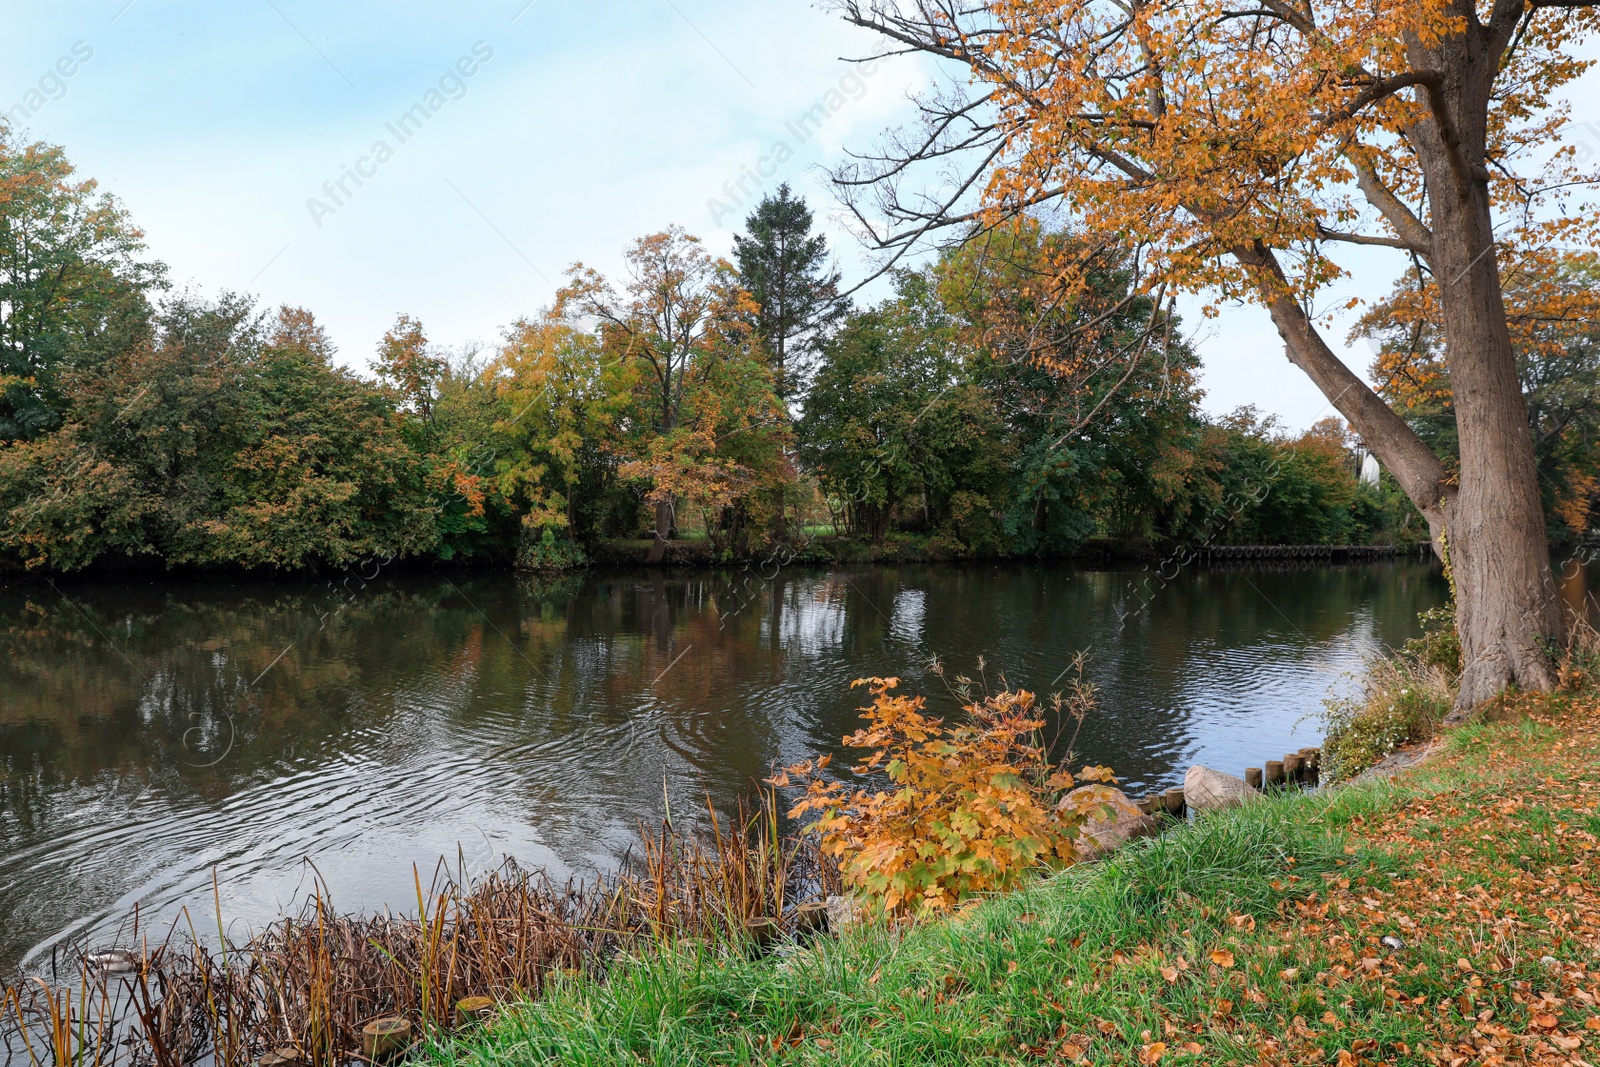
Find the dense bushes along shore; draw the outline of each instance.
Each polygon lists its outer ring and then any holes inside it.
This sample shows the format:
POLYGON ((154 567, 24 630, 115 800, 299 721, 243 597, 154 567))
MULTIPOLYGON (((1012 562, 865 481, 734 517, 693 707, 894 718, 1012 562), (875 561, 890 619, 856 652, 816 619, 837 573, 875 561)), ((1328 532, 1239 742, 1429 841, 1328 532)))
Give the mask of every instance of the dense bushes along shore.
MULTIPOLYGON (((58 571, 131 563, 297 569, 401 557, 563 567, 583 562, 601 545, 642 538, 652 559, 673 539, 704 540, 706 559, 741 559, 828 533, 876 546, 902 538, 922 558, 1069 555, 1092 539, 1122 543, 1402 543, 1427 538, 1423 524, 1388 479, 1362 485, 1356 443, 1335 419, 1291 435, 1249 409, 1211 420, 1199 412, 1195 359, 1170 309, 1129 295, 1134 264, 1032 226, 984 238, 894 279, 894 294, 872 308, 846 306, 807 207, 783 188, 750 216, 729 263, 676 227, 636 240, 615 280, 576 264, 551 306, 507 327, 492 350, 446 352, 429 343, 421 323, 403 314, 377 347, 367 377, 342 368, 310 310, 259 310, 248 297, 173 291, 120 206, 76 175, 60 149, 22 141, 0 131, 0 566, 58 571), (1093 283, 1063 304, 1041 283, 1067 264, 1093 283)), ((1561 416, 1546 442, 1545 484, 1554 534, 1586 529, 1595 484, 1588 348, 1559 345, 1561 393, 1536 410, 1561 416)), ((1439 425, 1449 397, 1436 383, 1410 397, 1420 424, 1439 425)), ((1370 326, 1395 332, 1407 313, 1396 304, 1370 326)), ((1563 275, 1582 290, 1593 272, 1563 275)))
POLYGON ((509 326, 493 350, 444 353, 404 314, 377 347, 369 378, 341 368, 310 310, 261 311, 247 297, 173 291, 118 204, 75 176, 62 151, 0 134, 0 174, 11 191, 0 210, 0 562, 52 572, 133 562, 295 569, 377 558, 441 558, 559 567, 581 561, 601 542, 637 538, 706 538, 712 558, 735 558, 827 529, 874 542, 902 534, 926 540, 932 558, 1065 553, 1089 537, 1355 543, 1421 534, 1389 487, 1358 487, 1352 442, 1332 421, 1296 437, 1249 413, 1211 424, 1197 413, 1193 357, 1163 310, 1127 300, 1126 263, 1098 264, 1102 307, 1035 308, 1028 273, 1071 243, 1036 231, 899 276, 895 296, 868 310, 840 304, 807 208, 783 190, 752 214, 734 263, 714 259, 677 228, 636 241, 616 282, 576 266, 552 307, 509 326), (1022 335, 1043 351, 1014 351, 1022 335))

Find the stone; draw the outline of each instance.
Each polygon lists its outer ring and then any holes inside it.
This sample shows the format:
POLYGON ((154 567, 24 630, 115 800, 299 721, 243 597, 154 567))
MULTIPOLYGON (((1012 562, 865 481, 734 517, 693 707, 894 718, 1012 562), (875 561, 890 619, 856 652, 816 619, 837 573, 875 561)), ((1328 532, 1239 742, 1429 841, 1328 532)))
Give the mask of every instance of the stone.
POLYGON ((1194 811, 1216 810, 1238 804, 1258 794, 1244 779, 1200 765, 1194 765, 1187 771, 1184 782, 1184 794, 1189 808, 1194 811))
MULTIPOLYGON (((1091 856, 1098 856, 1111 852, 1132 840, 1155 835, 1159 827, 1157 819, 1146 813, 1124 793, 1110 788, 1107 802, 1112 809, 1112 815, 1109 819, 1099 815, 1093 816, 1084 823, 1083 831, 1091 844, 1088 851, 1091 856)), ((1074 804, 1074 795, 1088 789, 1107 791, 1104 786, 1083 786, 1070 792, 1059 802, 1058 807, 1066 808, 1074 804)))

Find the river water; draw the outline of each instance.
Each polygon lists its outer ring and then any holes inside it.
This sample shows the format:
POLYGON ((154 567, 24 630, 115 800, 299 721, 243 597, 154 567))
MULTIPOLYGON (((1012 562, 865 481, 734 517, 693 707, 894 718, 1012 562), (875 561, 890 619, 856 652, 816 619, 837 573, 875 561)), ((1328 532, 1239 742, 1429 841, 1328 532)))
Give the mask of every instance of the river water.
POLYGON ((428 573, 311 583, 12 581, 0 588, 0 966, 36 963, 66 939, 103 944, 137 904, 144 923, 159 926, 187 908, 214 930, 213 875, 231 935, 241 938, 302 900, 316 866, 341 910, 414 906, 413 863, 427 876, 441 855, 482 869, 504 856, 578 876, 616 865, 643 820, 696 811, 707 797, 725 807, 774 765, 832 750, 857 723, 855 677, 896 675, 940 709, 955 704, 926 666, 933 656, 962 672, 1048 693, 1081 651, 1101 697, 1074 746, 1082 760, 1113 766, 1131 793, 1176 783, 1194 761, 1234 772, 1319 740, 1316 714, 1329 691, 1350 688, 1364 658, 1416 633, 1416 615, 1447 595, 1436 568, 1420 561, 1351 565, 1190 567, 1165 584, 1137 569, 1087 571, 1052 565, 867 567, 785 572, 775 581, 740 572, 590 573, 557 581, 502 573, 428 573))

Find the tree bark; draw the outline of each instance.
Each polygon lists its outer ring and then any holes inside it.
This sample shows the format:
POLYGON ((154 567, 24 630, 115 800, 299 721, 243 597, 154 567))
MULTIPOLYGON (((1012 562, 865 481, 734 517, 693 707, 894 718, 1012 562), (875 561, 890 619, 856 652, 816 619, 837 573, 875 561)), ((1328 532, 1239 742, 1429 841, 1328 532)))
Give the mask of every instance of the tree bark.
POLYGON ((1462 644, 1463 668, 1453 720, 1512 685, 1546 691, 1556 684, 1550 650, 1563 638, 1563 622, 1551 567, 1529 422, 1504 309, 1486 169, 1481 153, 1495 53, 1479 51, 1470 35, 1447 50, 1447 81, 1441 95, 1454 134, 1446 139, 1435 122, 1417 131, 1434 232, 1432 263, 1440 295, 1440 309, 1460 446, 1459 490, 1448 508, 1449 559, 1457 593, 1457 624, 1462 644))
POLYGON ((673 509, 671 501, 663 500, 656 503, 655 537, 647 558, 647 563, 655 564, 662 560, 673 527, 673 509))

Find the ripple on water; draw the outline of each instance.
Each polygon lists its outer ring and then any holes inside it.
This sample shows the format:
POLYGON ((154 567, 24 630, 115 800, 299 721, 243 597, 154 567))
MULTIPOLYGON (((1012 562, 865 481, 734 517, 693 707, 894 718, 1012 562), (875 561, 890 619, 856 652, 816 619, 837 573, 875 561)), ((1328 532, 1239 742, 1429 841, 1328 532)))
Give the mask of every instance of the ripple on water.
POLYGON ((213 929, 212 872, 232 930, 254 930, 297 902, 320 876, 340 908, 404 907, 414 899, 412 864, 426 877, 441 855, 483 869, 507 853, 562 874, 603 870, 627 853, 640 820, 693 818, 707 796, 724 807, 774 766, 830 750, 859 723, 854 677, 896 675, 944 714, 955 704, 926 664, 936 654, 953 672, 978 673, 1047 694, 1081 650, 1101 698, 1074 745, 1082 760, 1112 765, 1133 789, 1171 785, 1195 759, 1232 771, 1315 741, 1315 724, 1301 721, 1366 654, 1413 633, 1415 613, 1442 600, 1443 585, 1420 563, 1317 570, 1187 571, 1131 612, 1141 575, 1050 567, 886 567, 786 574, 775 584, 736 574, 591 575, 563 585, 496 576, 382 579, 320 631, 319 586, 93 585, 71 593, 92 616, 133 620, 113 648, 47 588, 0 587, 0 769, 0 965, 71 938, 107 939, 136 904, 147 928, 163 929, 188 907, 197 926, 213 929), (247 692, 241 688, 288 645, 290 651, 247 692))

